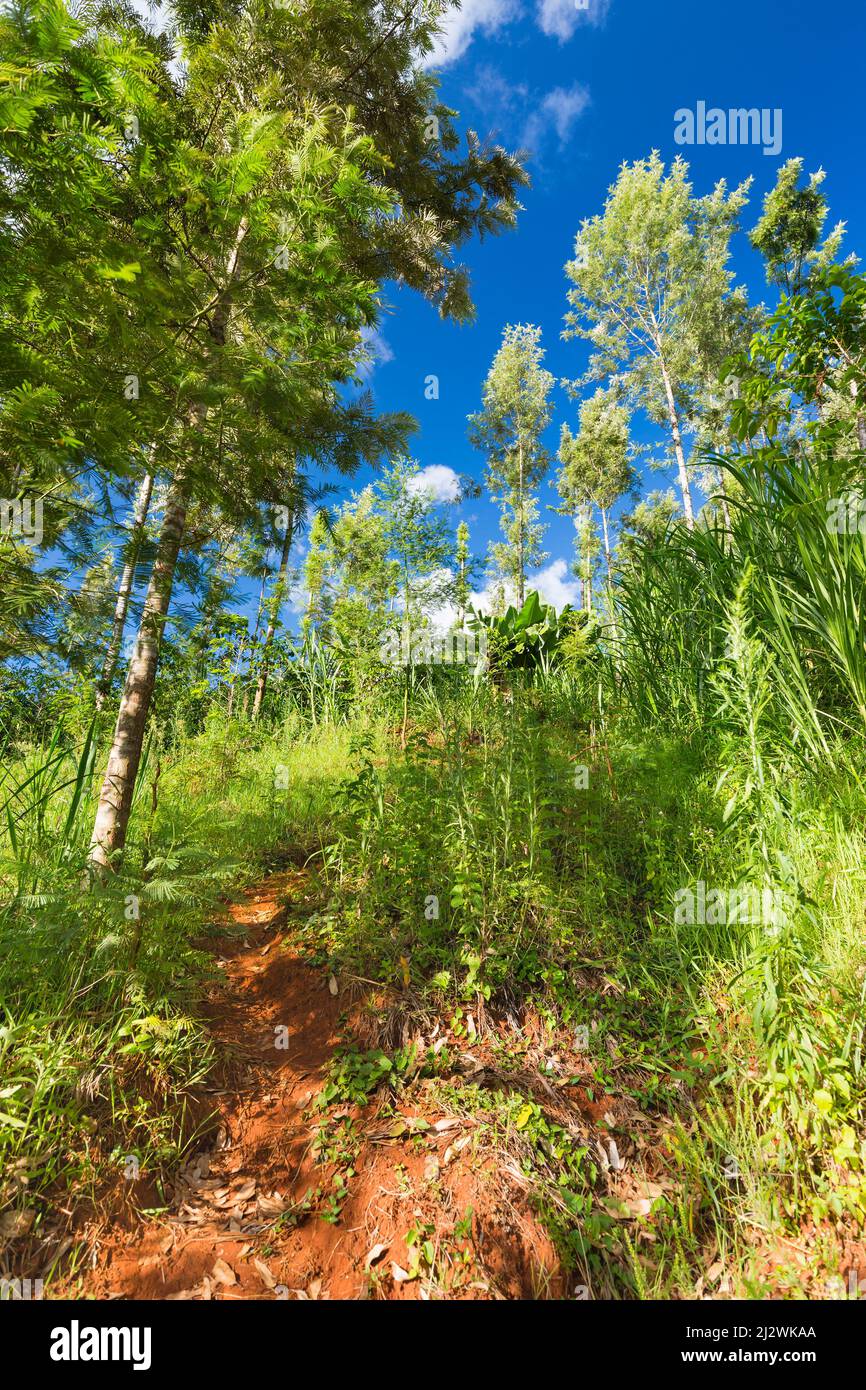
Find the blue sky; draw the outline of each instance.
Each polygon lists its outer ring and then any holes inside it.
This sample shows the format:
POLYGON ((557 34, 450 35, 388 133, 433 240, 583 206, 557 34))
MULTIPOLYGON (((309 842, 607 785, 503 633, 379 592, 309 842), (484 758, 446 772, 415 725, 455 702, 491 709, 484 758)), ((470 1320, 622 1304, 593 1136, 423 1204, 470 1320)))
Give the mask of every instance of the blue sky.
MULTIPOLYGON (((726 0, 725 5, 703 6, 692 0, 591 0, 585 13, 571 0, 463 0, 435 57, 443 100, 461 112, 461 122, 512 147, 531 146, 531 182, 516 231, 467 248, 463 258, 471 266, 477 318, 471 327, 442 323, 434 310, 410 293, 385 286, 380 355, 371 379, 377 407, 410 410, 420 422, 411 450, 422 466, 470 473, 480 478, 484 462, 466 441, 466 416, 480 405, 482 383, 508 321, 540 324, 549 368, 558 378, 578 376, 585 366, 585 349, 560 338, 567 288, 564 272, 581 219, 599 212, 619 166, 658 149, 667 162, 681 152, 689 161, 696 194, 707 193, 720 177, 735 185, 750 175, 755 179, 743 226, 752 228, 782 161, 803 155, 807 171, 824 167, 831 224, 847 222, 846 248, 862 255, 866 246, 866 198, 862 170, 863 119, 857 65, 866 48, 866 8, 861 0, 842 0, 823 8, 803 0, 726 0), (701 102, 712 108, 752 107, 782 110, 782 147, 775 156, 758 146, 676 146, 674 112, 701 102), (439 400, 424 400, 425 377, 439 377, 439 400)), ((575 595, 571 574, 573 528, 545 508, 557 500, 550 480, 539 497, 550 528, 545 541, 552 568, 542 581, 549 598, 560 602, 575 595)), ((755 300, 770 299, 759 260, 742 233, 734 241, 733 269, 755 300)), ((498 529, 495 508, 484 499, 466 504, 475 553, 482 554, 498 529)), ((549 444, 554 451, 562 421, 575 422, 577 408, 557 386, 549 444)), ((668 479, 653 473, 646 487, 666 486, 668 479)))
MULTIPOLYGON (((807 173, 823 167, 830 212, 827 226, 847 222, 845 248, 866 258, 866 195, 864 191, 860 64, 866 48, 866 8, 862 0, 841 0, 821 7, 807 0, 730 0, 711 6, 687 0, 467 0, 450 16, 429 67, 439 74, 443 102, 460 111, 460 123, 513 149, 528 148, 531 179, 516 231, 465 247, 461 257, 471 268, 477 317, 471 326, 446 323, 414 293, 387 284, 369 379, 378 409, 410 411, 419 421, 410 451, 445 498, 453 491, 454 473, 482 477, 484 461, 467 443, 466 418, 480 406, 483 381, 508 322, 541 326, 547 366, 557 379, 578 377, 587 365, 584 346, 561 340, 567 285, 563 268, 582 219, 599 213, 621 163, 644 158, 655 147, 668 164, 679 152, 689 161, 695 193, 706 194, 721 177, 735 186, 751 175, 754 182, 742 226, 753 228, 782 161, 802 155, 807 173), (775 154, 758 145, 677 145, 675 112, 703 103, 709 108, 781 111, 781 143, 775 154), (438 376, 439 399, 425 400, 425 381, 438 376)), ((572 523, 547 509, 558 501, 553 484, 554 467, 539 497, 549 556, 537 586, 556 605, 575 600, 572 523)), ((462 515, 470 523, 473 551, 482 559, 499 530, 496 508, 486 498, 447 508, 455 529, 462 515)), ((759 259, 742 231, 733 241, 732 268, 755 302, 772 300, 759 259)), ((576 423, 577 407, 557 385, 547 445, 554 454, 562 422, 576 423)), ((330 505, 371 479, 364 471, 339 487, 330 505)), ((652 473, 644 479, 644 491, 669 486, 673 474, 652 473)), ((638 418, 634 434, 641 443, 664 438, 638 418)), ((133 0, 139 10, 158 24, 162 5, 133 0)), ((257 585, 241 583, 239 597, 249 610, 257 585)), ((292 553, 299 565, 306 543, 302 538, 292 553)), ((295 592, 292 607, 303 606, 303 594, 295 592)))

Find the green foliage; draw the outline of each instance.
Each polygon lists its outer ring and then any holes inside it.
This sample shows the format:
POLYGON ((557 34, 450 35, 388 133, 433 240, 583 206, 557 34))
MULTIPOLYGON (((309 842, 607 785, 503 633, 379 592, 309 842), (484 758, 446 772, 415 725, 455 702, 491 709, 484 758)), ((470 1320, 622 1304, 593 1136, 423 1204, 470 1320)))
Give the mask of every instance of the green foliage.
POLYGON ((780 166, 775 187, 765 197, 762 216, 750 235, 751 244, 764 256, 768 280, 782 288, 788 296, 801 292, 813 268, 830 265, 838 253, 844 231, 843 223, 837 226, 819 250, 818 245, 828 211, 822 185, 826 176, 822 169, 812 174, 806 187, 799 187, 803 169, 803 159, 795 158, 780 166))
POLYGON ((537 592, 532 591, 519 610, 510 605, 502 615, 473 614, 472 626, 487 636, 489 667, 495 673, 518 671, 547 674, 567 657, 572 664, 591 653, 592 642, 590 625, 585 615, 576 613, 567 605, 558 615, 553 607, 542 602, 537 592))
POLYGON ((588 500, 605 513, 624 495, 634 490, 636 480, 629 456, 629 412, 605 391, 600 389, 580 406, 580 431, 575 437, 565 423, 562 428, 559 456, 562 468, 557 487, 566 505, 574 509, 588 500))
POLYGON ((513 584, 519 605, 523 604, 527 569, 541 565, 546 557, 541 548, 543 529, 538 521, 537 504, 532 492, 546 475, 550 460, 541 438, 552 416, 549 398, 555 379, 542 366, 541 329, 531 325, 508 325, 503 332, 503 341, 484 383, 482 410, 469 418, 470 441, 485 454, 487 462, 487 484, 500 507, 503 542, 492 545, 490 554, 493 572, 513 584))
POLYGON ((632 403, 669 428, 686 518, 691 526, 693 506, 682 440, 681 416, 690 413, 704 384, 706 347, 739 291, 731 291, 732 274, 728 268, 730 240, 747 197, 750 180, 729 193, 723 180, 710 195, 695 198, 688 177, 688 165, 678 157, 667 171, 656 151, 646 159, 622 166, 602 213, 584 221, 575 241, 575 257, 565 268, 571 283, 566 335, 587 339, 594 349, 586 380, 610 380, 625 389, 632 403))
MULTIPOLYGON (((225 895, 290 853, 308 863, 310 895, 287 906, 314 961, 375 990, 332 1060, 317 1109, 374 1104, 405 1134, 427 1125, 394 1110, 420 1082, 509 1163, 551 1232, 564 1265, 609 1297, 696 1296, 711 1257, 738 1262, 737 1289, 763 1288, 748 1246, 836 1223, 837 1236, 866 1217, 863 1054, 866 713, 866 277, 838 256, 841 226, 824 239, 823 175, 786 162, 750 237, 782 299, 768 312, 734 287, 728 254, 749 186, 695 195, 683 160, 666 169, 658 154, 622 167, 599 215, 584 220, 574 248, 566 332, 591 344, 578 425, 560 431, 560 498, 577 525, 585 612, 555 611, 525 581, 544 558, 537 491, 548 471, 553 386, 538 325, 507 325, 469 425, 503 529, 489 556, 503 611, 468 619, 487 646, 487 668, 418 657, 414 639, 450 608, 462 634, 477 566, 465 520, 455 526, 404 452, 409 415, 376 415, 362 378, 387 279, 418 289, 446 316, 471 318, 466 240, 512 226, 525 174, 514 157, 459 129, 424 62, 447 7, 316 0, 311 6, 175 5, 188 73, 127 6, 72 11, 58 0, 23 0, 0 18, 0 324, 2 763, 0 767, 0 1197, 42 1241, 67 1193, 95 1195, 120 1156, 134 1152, 158 1180, 189 1142, 184 1107, 215 1061, 201 1006, 214 963, 196 942, 222 925, 225 895), (86 880, 97 787, 112 720, 96 716, 120 648, 162 650, 162 667, 128 687, 118 733, 132 807, 110 875, 86 880), (636 499, 630 410, 666 432, 659 467, 676 463, 683 510, 668 491, 636 499), (656 1191, 631 1207, 613 1155, 623 1113, 651 1132, 656 1191), (281 626, 296 572, 292 544, 311 515, 301 632, 281 626), (378 466, 383 472, 333 510, 318 469, 378 466), (383 657, 383 636, 398 625, 412 633, 409 657, 383 657), (175 606, 139 622, 143 582, 175 606), (750 892, 773 913, 744 919, 725 905, 750 892), (23 502, 46 503, 36 536, 18 525, 23 502), (240 602, 250 578, 261 585, 254 624, 240 602), (250 701, 268 676, 266 718, 252 720, 250 701), (606 601, 593 604, 600 547, 604 548, 606 601), (149 513, 123 520, 143 480, 149 513)), ((341 1220, 361 1141, 352 1116, 323 1117, 313 1151, 336 1175, 290 1213, 341 1220)), ((412 1277, 432 1281, 442 1261, 433 1226, 419 1217, 407 1232, 412 1277)))

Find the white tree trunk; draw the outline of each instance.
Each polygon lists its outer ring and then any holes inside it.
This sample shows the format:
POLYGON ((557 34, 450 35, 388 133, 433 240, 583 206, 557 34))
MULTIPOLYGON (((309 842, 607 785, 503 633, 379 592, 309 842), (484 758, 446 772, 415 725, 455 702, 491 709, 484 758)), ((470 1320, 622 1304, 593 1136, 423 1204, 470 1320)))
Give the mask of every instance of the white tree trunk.
POLYGON ((145 725, 155 682, 161 638, 170 602, 175 570, 185 525, 188 503, 188 485, 180 472, 174 479, 169 494, 135 648, 128 670, 106 772, 100 795, 90 849, 90 863, 100 872, 109 867, 113 854, 123 849, 142 750, 145 725))
POLYGON ((660 356, 660 366, 663 380, 678 471, 678 477, 687 525, 690 530, 694 529, 694 513, 677 410, 671 382, 664 359, 660 356))
MULTIPOLYGON (((89 856, 90 869, 102 875, 125 844, 136 778, 142 754, 145 728, 156 678, 160 645, 170 600, 193 485, 182 463, 171 485, 133 657, 128 671, 96 815, 89 856)), ((240 251, 248 226, 246 217, 241 219, 226 266, 226 281, 210 321, 209 330, 210 343, 204 354, 206 362, 212 349, 224 346, 231 309, 231 286, 238 266, 240 251)), ((201 431, 207 418, 207 407, 199 401, 191 406, 188 423, 191 431, 201 431)))
POLYGON ((284 596, 289 554, 293 537, 293 526, 291 518, 287 524, 280 559, 278 574, 270 607, 268 624, 265 637, 254 697, 252 715, 254 721, 259 717, 267 685, 269 650, 275 634, 278 619, 284 596))
POLYGON ((103 709, 119 659, 135 573, 153 488, 153 475, 148 471, 142 480, 136 499, 130 538, 125 561, 117 593, 112 632, 97 687, 95 705, 98 713, 103 709))

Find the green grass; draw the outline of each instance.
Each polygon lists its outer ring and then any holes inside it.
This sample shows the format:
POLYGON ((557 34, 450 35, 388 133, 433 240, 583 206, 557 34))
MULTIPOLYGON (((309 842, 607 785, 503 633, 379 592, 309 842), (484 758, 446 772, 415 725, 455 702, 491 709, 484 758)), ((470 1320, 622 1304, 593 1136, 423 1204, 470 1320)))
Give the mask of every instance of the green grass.
MULTIPOLYGON (((795 764, 765 769, 768 787, 784 785, 784 805, 767 790, 759 807, 749 795, 741 814, 725 817, 732 786, 746 778, 757 744, 709 737, 653 740, 616 728, 606 748, 578 748, 573 729, 552 723, 532 692, 515 691, 511 706, 487 700, 463 722, 453 712, 411 740, 405 754, 356 744, 353 766, 337 802, 336 840, 322 871, 330 901, 306 926, 311 951, 332 969, 405 986, 398 1010, 421 1019, 470 1009, 501 1034, 507 1012, 533 1010, 543 1018, 551 1051, 581 1024, 591 1040, 588 1081, 595 1097, 624 1097, 674 1135, 653 1161, 674 1186, 653 1218, 654 1245, 635 1255, 633 1228, 609 1216, 604 1188, 587 1177, 572 1191, 571 1154, 537 1169, 537 1196, 566 1259, 593 1272, 593 1287, 618 1296, 693 1296, 715 1249, 743 1290, 756 1252, 809 1221, 855 1229, 865 1212, 862 1042, 864 875, 863 798, 857 797, 843 817, 823 786, 795 764), (784 925, 769 932, 760 923, 675 921, 676 892, 701 879, 722 889, 773 884, 790 908, 784 925), (589 788, 577 790, 569 773, 577 757, 589 763, 589 788), (574 1208, 550 1200, 549 1182, 565 1183, 574 1208)), ((484 1100, 500 1127, 526 1095, 484 1100)), ((382 1038, 394 1030, 389 1008, 382 1010, 382 1038)))
MULTIPOLYGON (((519 1166, 530 1202, 552 1234, 565 1268, 596 1297, 694 1297, 721 1277, 746 1297, 803 1295, 803 1270, 768 1279, 759 1254, 812 1222, 841 1236, 864 1218, 862 1022, 866 955, 862 926, 866 912, 866 754, 859 743, 837 749, 833 773, 808 769, 767 731, 760 706, 761 671, 744 654, 738 665, 759 692, 721 691, 729 716, 714 729, 647 728, 609 700, 600 721, 594 685, 565 676, 507 693, 445 682, 418 692, 404 750, 394 723, 368 718, 314 728, 295 712, 270 727, 210 718, 195 736, 168 729, 150 747, 123 869, 104 889, 81 891, 82 856, 97 783, 80 786, 81 749, 68 748, 23 814, 2 844, 0 1153, 4 1201, 30 1229, 28 1249, 56 1228, 58 1205, 85 1201, 130 1154, 157 1180, 177 1162, 196 1122, 188 1103, 214 1058, 196 1006, 212 965, 195 943, 220 910, 220 895, 267 873, 286 852, 308 860, 319 884, 317 911, 299 925, 302 945, 317 964, 383 984, 361 1041, 345 1040, 322 1103, 393 1103, 425 1076, 444 1107, 473 1112, 484 1142, 519 1166), (656 1185, 648 1213, 620 1208, 594 1143, 618 1137, 600 1121, 573 1135, 547 1097, 551 1079, 568 1094, 646 1118, 645 1148, 631 1155, 628 1171, 656 1185), (784 888, 791 911, 778 936, 742 922, 677 922, 676 893, 699 880, 726 890, 747 882, 784 888), (455 1064, 479 1032, 505 1082, 480 1089, 455 1064), (438 1017, 457 1044, 417 1058, 397 1040, 438 1017)), ((52 750, 22 750, 5 766, 7 795, 63 749, 61 736, 52 750)), ((808 1282, 814 1296, 838 1270, 830 1237, 808 1282)))
POLYGON ((253 737, 248 726, 222 730, 212 723, 196 738, 181 736, 152 747, 144 770, 124 866, 104 887, 82 888, 87 820, 92 819, 96 782, 82 789, 76 785, 77 749, 63 751, 60 738, 46 751, 24 750, 6 764, 3 791, 19 810, 16 831, 0 843, 0 1205, 9 1212, 8 1229, 28 1235, 32 1247, 57 1226, 56 1211, 68 1190, 78 1202, 95 1196, 106 1177, 134 1157, 142 1173, 158 1177, 181 1156, 201 1119, 189 1100, 212 1066, 213 1049, 197 1009, 212 958, 194 944, 222 910, 221 896, 265 874, 286 849, 314 853, 327 833, 329 803, 345 750, 345 738, 330 726, 301 740, 291 727, 253 737), (51 758, 51 781, 42 770, 51 758))

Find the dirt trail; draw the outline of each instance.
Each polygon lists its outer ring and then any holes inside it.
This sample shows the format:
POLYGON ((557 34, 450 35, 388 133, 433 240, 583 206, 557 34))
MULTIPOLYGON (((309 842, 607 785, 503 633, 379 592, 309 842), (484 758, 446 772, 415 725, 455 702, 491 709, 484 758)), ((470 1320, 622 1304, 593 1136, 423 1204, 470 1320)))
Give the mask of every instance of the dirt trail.
POLYGON ((218 1125, 173 1181, 167 1213, 108 1228, 93 1238, 93 1268, 85 1275, 83 1293, 100 1298, 200 1299, 471 1298, 524 1298, 555 1294, 562 1285, 550 1240, 531 1215, 519 1213, 495 1165, 473 1150, 470 1122, 424 1109, 425 1132, 413 1130, 418 1107, 403 1105, 383 1118, 380 1104, 310 1113, 347 1016, 359 1005, 330 976, 299 958, 280 902, 304 896, 304 872, 294 869, 273 875, 229 910, 237 933, 214 943, 226 984, 213 990, 205 1011, 223 1062, 206 1098, 218 1107, 218 1125), (421 1265, 405 1237, 414 1228, 434 1254, 421 1265))

